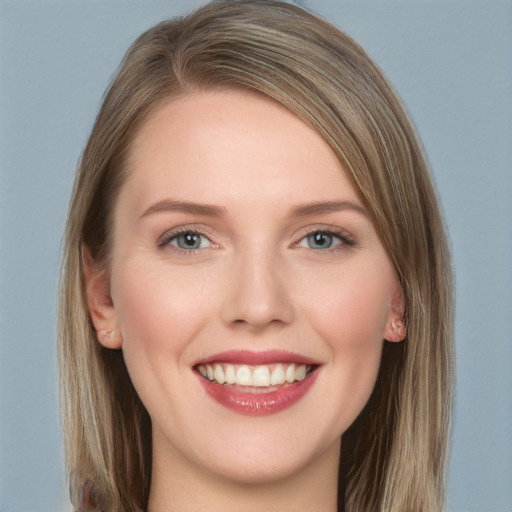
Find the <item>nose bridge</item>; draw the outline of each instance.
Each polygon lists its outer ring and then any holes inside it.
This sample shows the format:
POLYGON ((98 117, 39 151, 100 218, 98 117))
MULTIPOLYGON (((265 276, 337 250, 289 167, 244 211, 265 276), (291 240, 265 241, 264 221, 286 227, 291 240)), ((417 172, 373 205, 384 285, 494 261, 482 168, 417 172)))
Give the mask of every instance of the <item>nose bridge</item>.
POLYGON ((238 252, 235 256, 229 278, 228 295, 224 309, 224 320, 230 323, 245 324, 254 328, 260 328, 272 323, 288 323, 291 319, 293 312, 287 283, 285 278, 284 265, 279 252, 263 245, 253 244, 238 252))

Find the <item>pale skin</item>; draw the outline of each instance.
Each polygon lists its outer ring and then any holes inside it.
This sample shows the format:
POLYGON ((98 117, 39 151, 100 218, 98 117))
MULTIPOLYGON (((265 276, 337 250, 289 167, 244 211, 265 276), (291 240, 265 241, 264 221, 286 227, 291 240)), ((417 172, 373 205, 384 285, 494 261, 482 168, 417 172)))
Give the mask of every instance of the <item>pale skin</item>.
POLYGON ((268 99, 243 91, 193 92, 160 107, 141 128, 133 143, 126 181, 121 190, 114 212, 113 245, 108 272, 83 252, 89 309, 100 343, 123 352, 129 374, 152 420, 153 468, 148 512, 223 511, 335 511, 341 436, 364 407, 375 384, 384 339, 395 342, 404 339, 402 291, 374 227, 336 157, 320 136, 287 110, 268 99), (206 358, 226 350, 283 351, 314 359, 316 380, 304 396, 282 411, 261 417, 241 414, 218 403, 204 392, 196 365, 206 358))

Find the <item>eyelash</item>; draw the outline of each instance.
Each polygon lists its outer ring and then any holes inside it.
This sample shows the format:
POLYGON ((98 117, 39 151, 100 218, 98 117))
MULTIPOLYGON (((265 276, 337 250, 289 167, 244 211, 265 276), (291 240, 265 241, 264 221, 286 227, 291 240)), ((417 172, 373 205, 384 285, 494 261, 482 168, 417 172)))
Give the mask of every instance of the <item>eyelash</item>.
MULTIPOLYGON (((182 227, 184 228, 178 228, 165 233, 157 240, 157 246, 160 248, 164 248, 170 245, 172 241, 181 235, 187 234, 196 235, 206 238, 210 243, 210 247, 217 247, 211 240, 209 235, 204 231, 200 229, 196 228, 182 227)), ((180 253, 188 255, 192 255, 198 253, 205 248, 191 249, 183 249, 177 246, 172 245, 172 249, 180 253)))
MULTIPOLYGON (((345 230, 340 230, 329 228, 324 229, 320 228, 316 228, 309 231, 305 234, 296 242, 291 245, 293 247, 301 247, 302 242, 312 235, 319 234, 338 239, 340 243, 331 248, 318 249, 308 248, 319 253, 330 253, 338 251, 348 247, 352 247, 357 244, 348 234, 345 230)), ((157 247, 162 248, 169 246, 172 241, 181 235, 188 234, 194 235, 206 238, 210 243, 209 247, 218 247, 218 245, 214 244, 206 232, 197 228, 182 227, 165 233, 157 240, 157 247)), ((203 250, 205 248, 191 249, 183 249, 174 244, 172 250, 188 255, 193 255, 203 250)))
POLYGON ((309 231, 296 242, 292 245, 295 247, 301 247, 301 243, 309 237, 316 234, 319 234, 338 239, 340 243, 331 248, 331 247, 323 249, 315 249, 308 247, 319 254, 331 253, 348 248, 356 245, 356 243, 345 230, 329 228, 315 228, 309 231))

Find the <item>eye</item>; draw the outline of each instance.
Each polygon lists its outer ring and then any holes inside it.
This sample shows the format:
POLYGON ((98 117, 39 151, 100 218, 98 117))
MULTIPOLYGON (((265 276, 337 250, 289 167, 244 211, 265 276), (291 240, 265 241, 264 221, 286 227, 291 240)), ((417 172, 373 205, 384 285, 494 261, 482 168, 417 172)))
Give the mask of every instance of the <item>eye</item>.
POLYGON ((204 235, 196 231, 191 231, 191 230, 176 234, 172 236, 168 239, 168 243, 180 249, 185 250, 197 250, 205 248, 211 246, 211 241, 204 235))
POLYGON ((333 234, 323 231, 317 231, 308 235, 305 239, 307 246, 312 249, 328 249, 332 247, 334 243, 339 242, 339 238, 337 241, 333 235, 333 234))
POLYGON ((352 240, 342 234, 338 234, 327 230, 316 230, 304 237, 298 244, 298 246, 318 250, 324 250, 333 249, 341 245, 353 245, 352 240))

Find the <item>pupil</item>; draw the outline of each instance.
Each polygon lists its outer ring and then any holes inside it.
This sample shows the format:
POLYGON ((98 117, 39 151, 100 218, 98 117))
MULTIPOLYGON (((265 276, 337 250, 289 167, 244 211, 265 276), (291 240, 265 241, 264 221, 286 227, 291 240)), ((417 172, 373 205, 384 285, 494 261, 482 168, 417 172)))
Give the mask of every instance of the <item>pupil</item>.
POLYGON ((332 237, 324 232, 317 232, 310 235, 310 243, 313 248, 329 248, 332 243, 332 237))
POLYGON ((183 235, 183 239, 184 245, 185 245, 190 248, 191 247, 196 247, 198 242, 198 235, 197 235, 193 233, 186 233, 183 235))
POLYGON ((326 241, 326 238, 324 234, 322 233, 317 233, 315 236, 315 241, 317 245, 324 245, 326 241))

